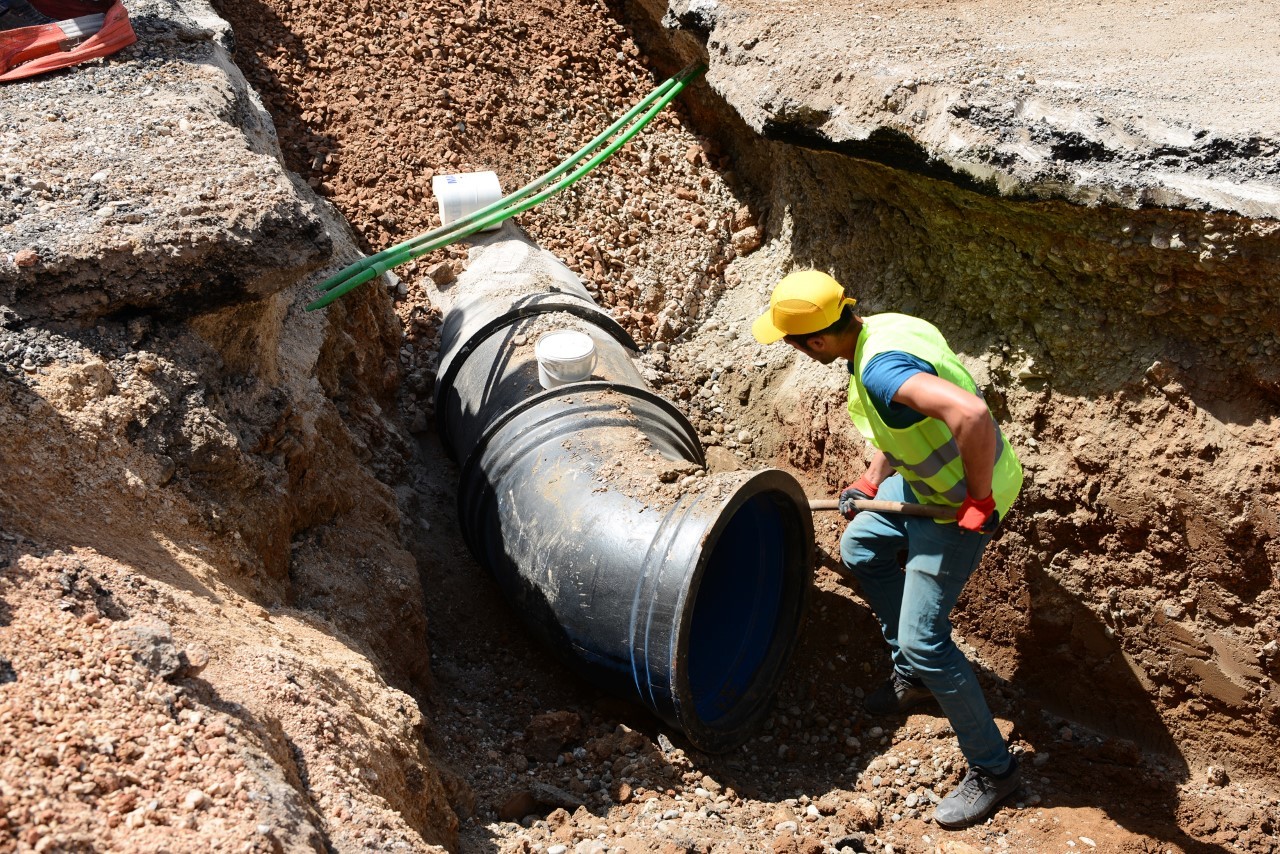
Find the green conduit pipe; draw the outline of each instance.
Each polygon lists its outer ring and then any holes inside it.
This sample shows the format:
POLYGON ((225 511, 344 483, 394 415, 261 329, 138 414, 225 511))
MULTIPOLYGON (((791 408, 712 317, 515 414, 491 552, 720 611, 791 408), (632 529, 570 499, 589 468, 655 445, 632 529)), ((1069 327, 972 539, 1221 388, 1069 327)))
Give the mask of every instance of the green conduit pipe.
POLYGON ((328 291, 340 284, 348 278, 386 257, 409 248, 415 247, 473 223, 489 213, 499 210, 541 188, 576 164, 654 101, 668 91, 678 80, 689 79, 696 71, 695 67, 690 67, 677 76, 667 80, 603 132, 557 167, 514 193, 456 221, 356 262, 319 285, 319 290, 328 291))
POLYGON ((692 80, 705 71, 705 67, 695 64, 666 81, 589 143, 554 169, 517 191, 468 216, 354 263, 328 279, 318 287, 326 294, 306 306, 307 311, 323 308, 342 296, 396 266, 448 245, 527 210, 575 183, 609 157, 647 125, 692 80), (641 116, 619 137, 566 177, 560 177, 642 112, 641 116), (549 188, 530 196, 557 178, 561 179, 549 188))

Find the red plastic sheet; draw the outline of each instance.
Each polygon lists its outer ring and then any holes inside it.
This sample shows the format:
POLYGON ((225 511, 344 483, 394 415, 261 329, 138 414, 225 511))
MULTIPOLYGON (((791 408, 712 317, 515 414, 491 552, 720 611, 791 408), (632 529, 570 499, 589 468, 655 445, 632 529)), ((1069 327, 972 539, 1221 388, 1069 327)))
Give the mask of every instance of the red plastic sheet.
POLYGON ((58 20, 66 20, 96 13, 106 13, 101 30, 86 39, 70 37, 58 23, 0 31, 0 82, 14 81, 112 54, 133 43, 137 40, 122 2, 101 3, 88 0, 36 0, 31 4, 43 13, 58 20))

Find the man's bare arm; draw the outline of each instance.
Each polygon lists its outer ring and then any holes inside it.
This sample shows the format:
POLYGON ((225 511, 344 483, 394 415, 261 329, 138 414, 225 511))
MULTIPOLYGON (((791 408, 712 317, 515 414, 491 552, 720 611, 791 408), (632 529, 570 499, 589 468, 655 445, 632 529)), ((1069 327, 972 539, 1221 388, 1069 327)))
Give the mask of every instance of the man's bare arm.
POLYGON ((904 381, 892 399, 925 415, 944 421, 952 432, 960 452, 970 497, 980 499, 991 495, 997 437, 993 420, 984 399, 928 372, 919 372, 904 381))
POLYGON ((878 487, 881 483, 893 473, 893 469, 883 451, 876 450, 868 464, 864 475, 870 483, 878 487))

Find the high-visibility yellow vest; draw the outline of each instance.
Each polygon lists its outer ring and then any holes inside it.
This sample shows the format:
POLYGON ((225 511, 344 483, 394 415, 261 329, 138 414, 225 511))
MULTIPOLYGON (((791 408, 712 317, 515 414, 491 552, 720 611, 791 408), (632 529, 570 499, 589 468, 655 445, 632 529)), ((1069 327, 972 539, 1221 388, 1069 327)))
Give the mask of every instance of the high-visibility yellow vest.
MULTIPOLYGON (((935 327, 922 319, 900 314, 880 314, 864 317, 853 361, 848 393, 848 411, 855 426, 870 443, 885 454, 890 464, 904 479, 921 502, 959 507, 968 492, 959 449, 949 428, 941 419, 927 417, 905 428, 891 428, 880 416, 860 380, 865 367, 875 355, 891 351, 902 351, 930 363, 939 377, 980 396, 975 382, 935 327)), ((1010 444, 993 419, 997 437, 996 457, 991 488, 1002 519, 1019 493, 1023 480, 1022 468, 1010 444)))

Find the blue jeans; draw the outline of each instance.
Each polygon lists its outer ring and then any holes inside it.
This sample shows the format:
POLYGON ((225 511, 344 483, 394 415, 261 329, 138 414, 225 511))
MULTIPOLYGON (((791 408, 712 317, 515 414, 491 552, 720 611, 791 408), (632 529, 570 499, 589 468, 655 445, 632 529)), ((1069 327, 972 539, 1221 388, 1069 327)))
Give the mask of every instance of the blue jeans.
MULTIPOLYGON (((950 613, 992 536, 967 531, 954 524, 939 524, 926 517, 859 512, 841 537, 841 561, 860 582, 865 597, 879 620, 896 670, 905 676, 918 678, 932 692, 955 731, 960 748, 970 766, 1003 774, 1012 758, 998 730, 971 665, 952 640, 950 613), (908 553, 904 573, 898 555, 904 549, 908 553)), ((876 499, 919 503, 900 475, 895 474, 881 483, 876 499)))

